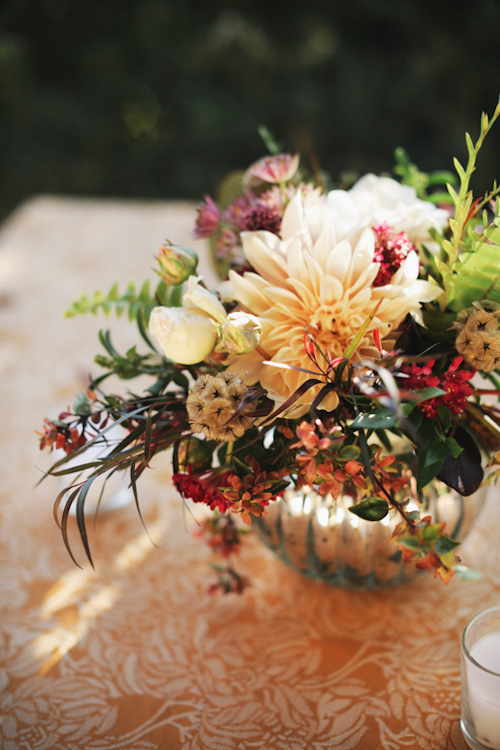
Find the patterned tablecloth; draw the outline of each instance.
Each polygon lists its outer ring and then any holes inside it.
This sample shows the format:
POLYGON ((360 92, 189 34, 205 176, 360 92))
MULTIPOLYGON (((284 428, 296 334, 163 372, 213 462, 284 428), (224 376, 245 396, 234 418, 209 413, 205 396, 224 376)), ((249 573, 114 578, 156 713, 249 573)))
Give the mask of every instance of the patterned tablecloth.
MULTIPOLYGON (((51 477, 35 489, 35 483, 51 460, 38 451, 36 431, 46 416, 56 416, 85 385, 97 344, 97 330, 107 325, 106 319, 64 319, 60 313, 79 294, 149 276, 157 246, 166 238, 189 245, 194 209, 190 204, 90 201, 43 197, 27 202, 4 224, 0 237, 0 361, 2 404, 0 512, 0 750, 139 750, 188 748, 194 750, 293 750, 441 748, 464 749, 459 726, 460 702, 459 640, 462 627, 475 612, 500 601, 500 504, 493 488, 478 522, 461 549, 462 560, 483 573, 479 582, 466 584, 454 579, 447 587, 425 572, 410 584, 376 593, 352 593, 312 583, 288 569, 255 540, 241 555, 240 570, 252 577, 253 585, 242 597, 211 598, 205 591, 211 578, 209 549, 190 534, 195 524, 170 486, 168 456, 160 456, 140 484, 144 520, 156 546, 150 542, 132 506, 101 516, 91 540, 97 569, 76 567, 69 559, 51 514, 58 481, 51 477)), ((135 343, 135 331, 123 321, 115 337, 118 348, 135 343)))

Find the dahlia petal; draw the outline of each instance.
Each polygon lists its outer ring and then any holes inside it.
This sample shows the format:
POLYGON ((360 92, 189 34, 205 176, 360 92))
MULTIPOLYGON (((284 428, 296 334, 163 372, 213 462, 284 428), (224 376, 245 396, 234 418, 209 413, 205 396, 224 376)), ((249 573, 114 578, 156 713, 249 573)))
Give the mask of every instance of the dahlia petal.
POLYGON ((268 302, 266 298, 248 276, 251 274, 246 274, 242 276, 231 270, 229 273, 229 279, 233 288, 233 298, 238 300, 241 305, 253 314, 260 315, 268 309, 268 302))
POLYGON ((310 311, 316 309, 318 302, 317 296, 313 294, 307 285, 296 279, 291 279, 290 284, 294 290, 297 296, 302 302, 305 308, 310 311))
POLYGON ((363 270, 355 282, 350 285, 349 290, 349 294, 352 295, 357 294, 359 290, 366 288, 370 288, 370 294, 372 294, 374 290, 372 286, 378 272, 379 264, 370 262, 368 266, 363 270))
POLYGON ((261 374, 262 364, 264 361, 264 357, 257 352, 254 351, 247 354, 236 356, 234 358, 230 363, 228 370, 233 373, 248 385, 253 385, 258 382, 261 374))
POLYGON ((352 249, 350 244, 347 240, 343 240, 332 249, 327 261, 325 268, 326 273, 336 277, 343 283, 350 266, 352 258, 352 249))
POLYGON ((303 305, 294 293, 286 289, 275 287, 268 287, 266 290, 266 296, 275 303, 282 306, 287 310, 303 310, 303 305))
POLYGON ((311 249, 312 245, 311 236, 304 219, 304 211, 302 201, 302 195, 299 189, 288 205, 283 215, 281 227, 281 235, 284 241, 290 238, 300 238, 306 248, 311 249))
POLYGON ((273 284, 281 284, 285 283, 287 278, 286 265, 286 260, 279 253, 272 249, 263 242, 262 238, 256 235, 248 235, 244 237, 243 248, 247 259, 257 273, 273 284))
POLYGON ((319 300, 322 305, 331 305, 340 300, 341 300, 344 292, 344 288, 339 279, 332 275, 323 275, 320 281, 320 287, 319 300))
POLYGON ((324 275, 321 267, 317 261, 306 251, 303 256, 306 268, 307 278, 306 283, 309 283, 314 291, 315 295, 319 298, 321 280, 324 275))
POLYGON ((265 230, 260 230, 256 231, 243 231, 240 235, 244 252, 246 244, 253 242, 256 239, 260 240, 269 250, 279 253, 281 252, 280 247, 281 245, 280 238, 274 234, 265 230))
POLYGON ((313 247, 312 255, 322 268, 325 269, 330 256, 338 243, 337 242, 336 232, 333 226, 325 226, 321 232, 313 247))
POLYGON ((309 278, 308 269, 305 260, 305 256, 307 253, 297 238, 290 246, 288 252, 287 262, 288 278, 294 281, 298 281, 307 286, 309 286, 310 279, 309 278))
POLYGON ((372 302, 372 307, 375 308, 376 304, 372 297, 372 290, 369 288, 362 288, 356 293, 351 296, 351 290, 349 290, 349 309, 354 315, 354 312, 361 308, 368 312, 370 307, 370 303, 372 302))
POLYGON ((375 246, 375 237, 374 232, 370 229, 365 229, 362 233, 354 249, 353 256, 353 260, 351 263, 351 271, 350 284, 354 284, 365 270, 373 261, 375 246))

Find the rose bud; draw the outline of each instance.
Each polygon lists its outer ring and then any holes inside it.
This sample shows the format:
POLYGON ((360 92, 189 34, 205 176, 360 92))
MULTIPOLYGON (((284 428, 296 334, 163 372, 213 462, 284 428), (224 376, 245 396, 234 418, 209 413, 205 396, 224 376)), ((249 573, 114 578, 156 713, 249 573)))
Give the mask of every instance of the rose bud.
POLYGON ((243 354, 251 352, 258 346, 262 332, 262 326, 259 320, 256 316, 242 312, 233 312, 228 315, 227 320, 222 328, 222 334, 221 345, 224 350, 236 354, 243 354))
POLYGON ((156 272, 166 284, 173 285, 177 285, 183 282, 196 271, 198 260, 197 254, 189 248, 167 242, 159 248, 160 250, 157 258, 160 268, 156 272))
POLYGON ((156 340, 166 356, 178 364, 188 365, 200 362, 210 355, 216 344, 218 337, 216 327, 212 319, 202 314, 183 308, 155 307, 152 312, 149 325, 151 333, 156 340))

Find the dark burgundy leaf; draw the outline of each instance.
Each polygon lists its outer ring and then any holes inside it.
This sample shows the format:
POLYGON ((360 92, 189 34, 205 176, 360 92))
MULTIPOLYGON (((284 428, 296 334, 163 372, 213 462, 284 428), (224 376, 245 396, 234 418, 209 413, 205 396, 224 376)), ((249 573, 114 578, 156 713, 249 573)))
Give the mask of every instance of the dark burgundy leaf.
POLYGON ((484 473, 481 464, 481 456, 476 444, 471 435, 463 428, 458 426, 455 431, 453 436, 456 441, 463 449, 462 453, 456 458, 449 452, 437 477, 446 484, 464 496, 468 496, 474 493, 478 489, 482 482, 484 473))

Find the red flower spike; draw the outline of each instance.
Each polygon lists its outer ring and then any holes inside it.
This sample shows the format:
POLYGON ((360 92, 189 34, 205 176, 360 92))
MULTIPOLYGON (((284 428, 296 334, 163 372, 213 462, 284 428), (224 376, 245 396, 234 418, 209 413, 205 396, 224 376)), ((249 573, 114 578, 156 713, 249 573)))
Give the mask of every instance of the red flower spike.
POLYGON ((408 376, 403 382, 406 389, 411 390, 419 390, 429 387, 439 387, 446 391, 444 395, 429 399, 419 404, 419 407, 427 417, 436 418, 438 413, 438 406, 443 405, 449 408, 452 414, 457 415, 461 414, 467 406, 467 399, 474 394, 474 388, 468 381, 475 375, 475 370, 459 369, 464 359, 460 356, 456 356, 452 361, 448 369, 441 377, 431 374, 436 360, 429 360, 422 368, 414 363, 405 367, 401 372, 408 376))

